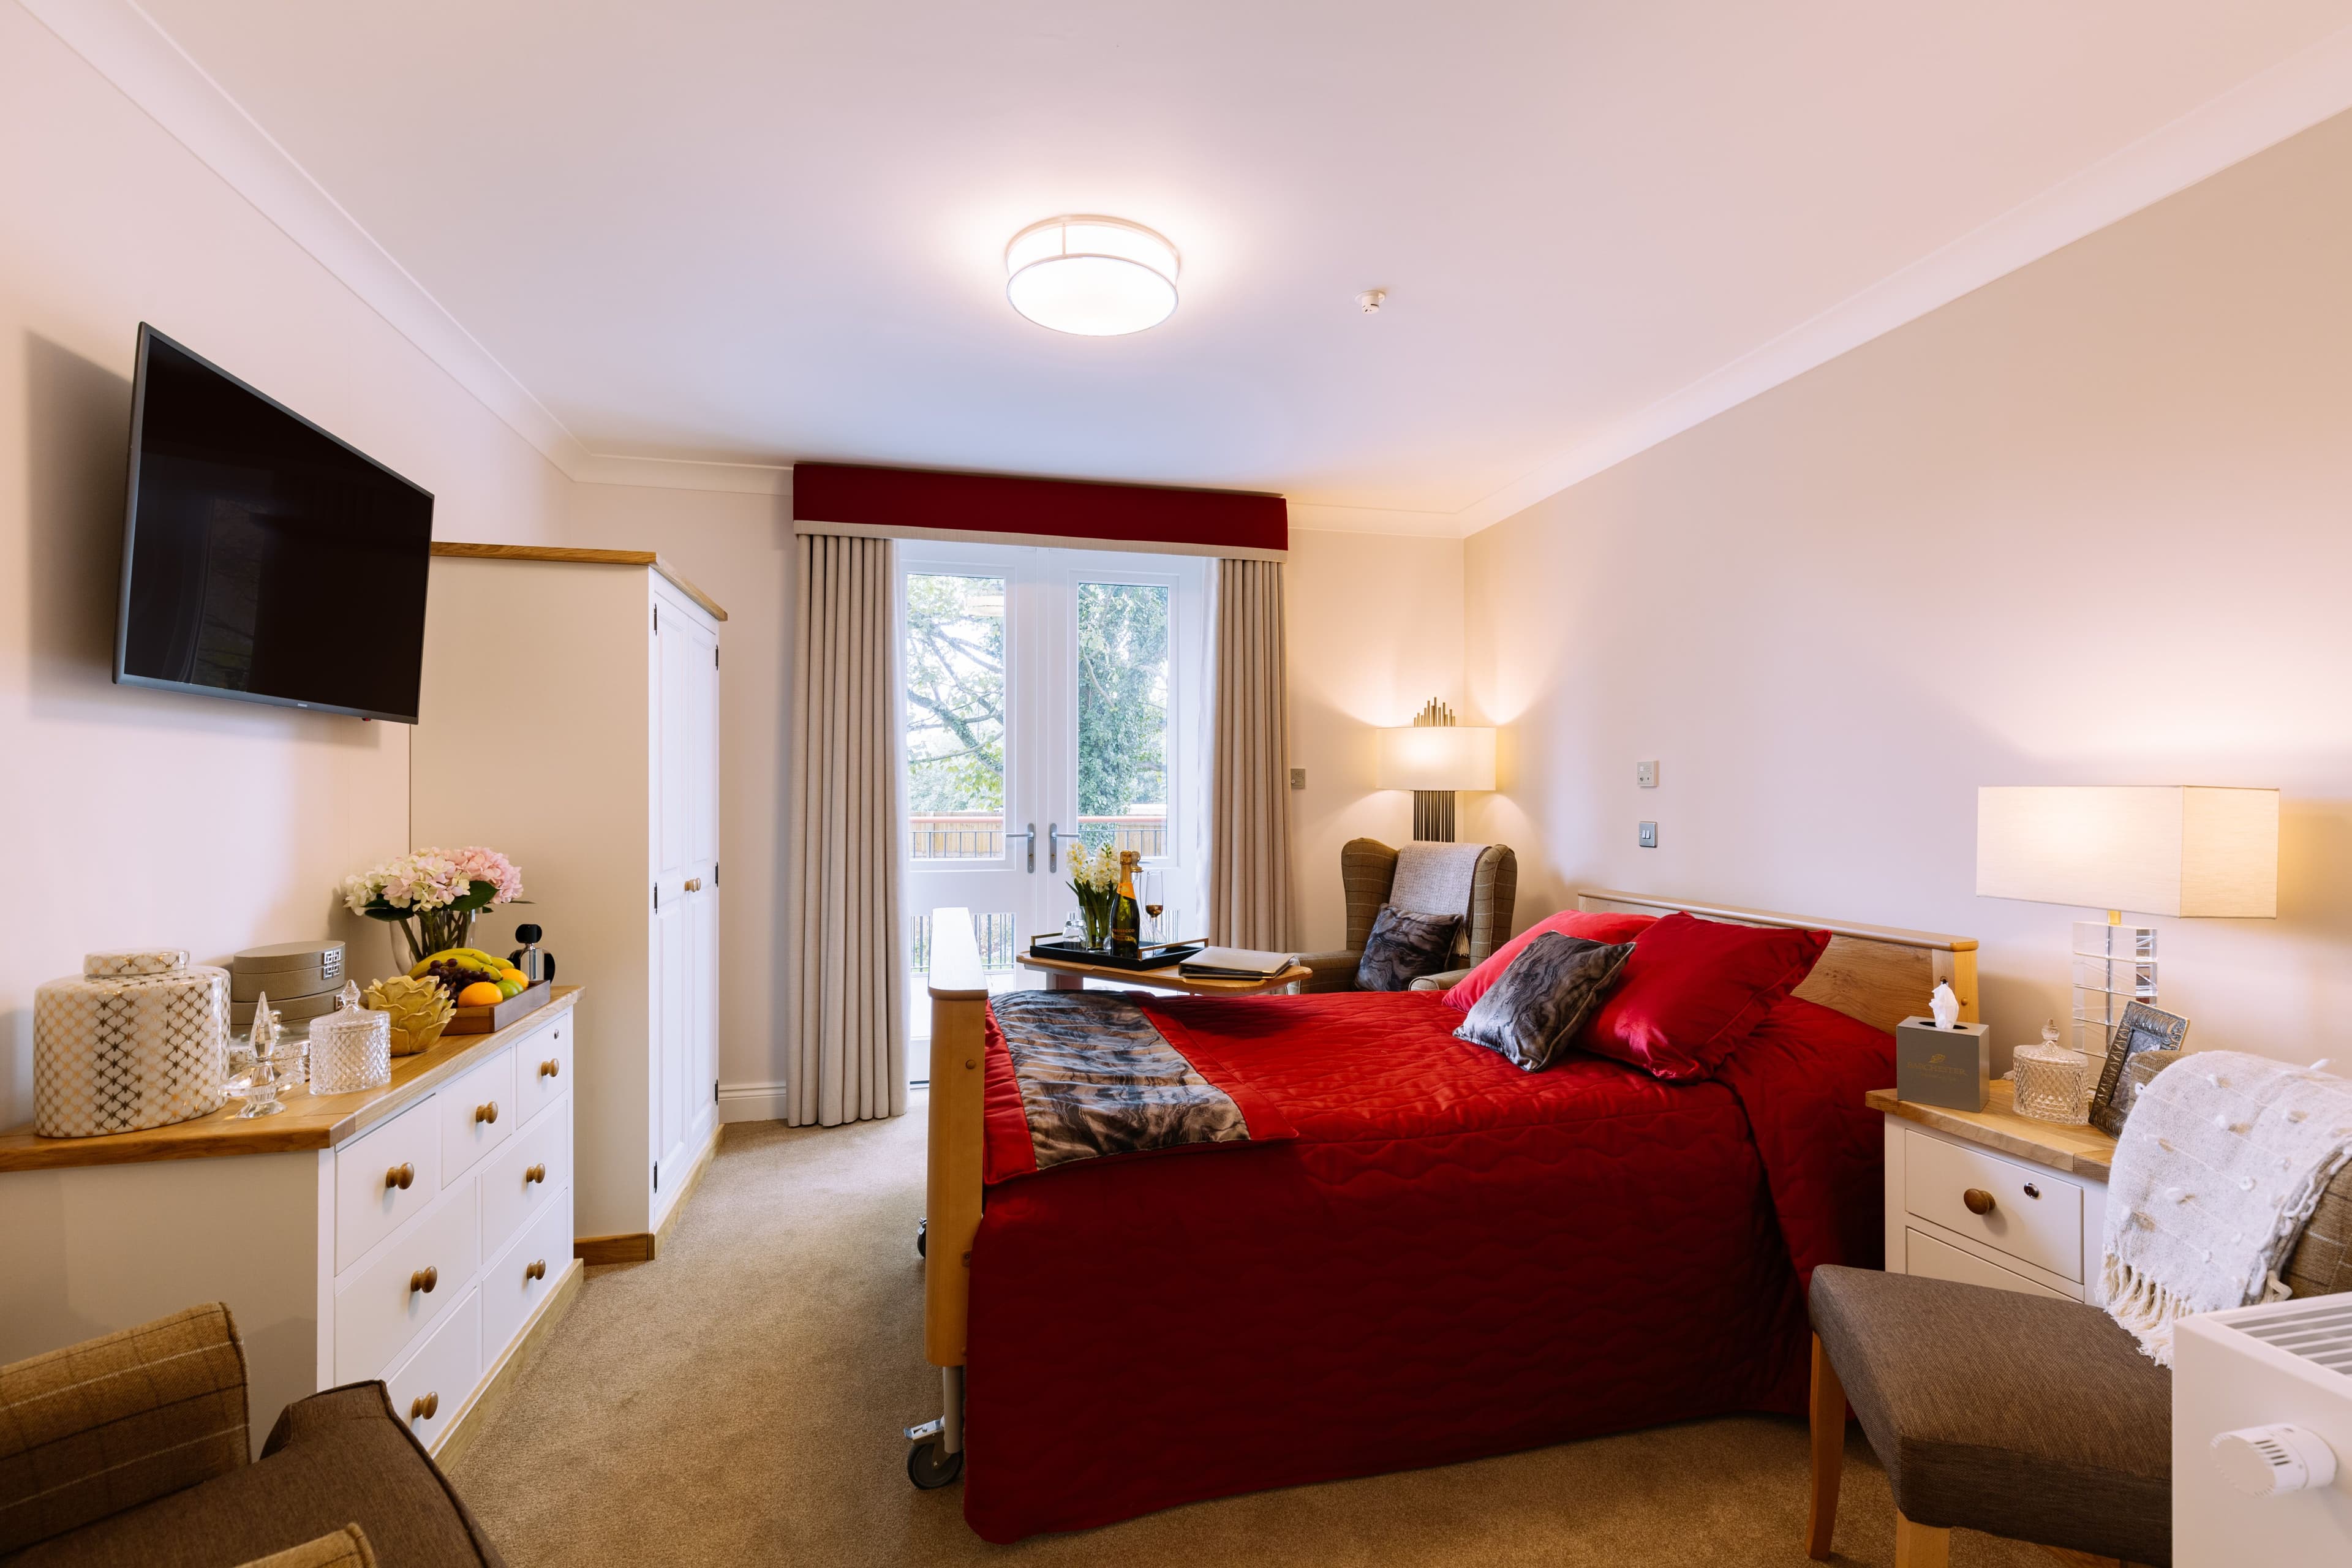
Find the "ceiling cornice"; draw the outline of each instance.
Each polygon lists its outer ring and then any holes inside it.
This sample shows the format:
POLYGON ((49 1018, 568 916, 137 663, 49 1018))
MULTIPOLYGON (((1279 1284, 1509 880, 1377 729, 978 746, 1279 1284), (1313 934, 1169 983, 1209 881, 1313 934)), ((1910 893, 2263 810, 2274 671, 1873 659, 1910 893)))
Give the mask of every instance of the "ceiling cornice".
POLYGON ((2352 107, 2352 28, 2346 28, 2270 68, 1669 396, 1568 448, 1514 482, 1453 516, 1461 536, 1474 534, 1813 368, 2210 176, 2352 107))
MULTIPOLYGON (((1452 514, 1292 503, 1294 526, 1313 531, 1467 537, 1796 376, 2352 107, 2352 28, 2345 28, 1663 400, 1573 445, 1475 503, 1452 514)), ((569 478, 578 482, 771 494, 788 489, 790 466, 669 459, 593 453, 132 0, 17 0, 20 4, 352 292, 569 478)))
POLYGON ((128 0, 18 0, 22 5, 339 280, 528 442, 569 475, 588 454, 566 427, 414 278, 145 13, 128 0))

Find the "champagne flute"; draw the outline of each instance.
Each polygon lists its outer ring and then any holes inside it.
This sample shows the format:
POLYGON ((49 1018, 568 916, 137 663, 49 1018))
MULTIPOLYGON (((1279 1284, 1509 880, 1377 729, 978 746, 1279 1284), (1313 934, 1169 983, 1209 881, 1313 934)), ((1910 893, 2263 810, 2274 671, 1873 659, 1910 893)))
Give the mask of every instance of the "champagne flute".
POLYGON ((1148 870, 1141 874, 1142 886, 1139 889, 1149 922, 1148 940, 1157 942, 1164 938, 1160 919, 1164 907, 1164 871, 1148 870))

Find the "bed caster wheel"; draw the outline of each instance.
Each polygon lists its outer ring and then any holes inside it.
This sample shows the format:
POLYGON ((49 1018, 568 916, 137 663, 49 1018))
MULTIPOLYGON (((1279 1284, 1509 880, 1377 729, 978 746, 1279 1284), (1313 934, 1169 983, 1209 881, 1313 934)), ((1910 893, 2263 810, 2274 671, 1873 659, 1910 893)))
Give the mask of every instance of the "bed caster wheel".
POLYGON ((937 1489, 953 1484, 961 1476, 964 1457, 962 1452, 945 1453, 938 1442, 925 1442, 910 1447, 907 1464, 908 1479, 919 1489, 937 1489))
POLYGON ((919 1220, 915 1248, 919 1258, 927 1256, 927 1231, 928 1222, 926 1217, 919 1220))

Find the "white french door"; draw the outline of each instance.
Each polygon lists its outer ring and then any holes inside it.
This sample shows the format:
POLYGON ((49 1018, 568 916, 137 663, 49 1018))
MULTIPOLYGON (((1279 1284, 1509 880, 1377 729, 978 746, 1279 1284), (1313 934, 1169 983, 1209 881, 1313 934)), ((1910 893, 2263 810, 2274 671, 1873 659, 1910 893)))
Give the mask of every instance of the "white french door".
MULTIPOLYGON (((1070 852, 1104 844, 1138 850, 1164 893, 1163 921, 1198 923, 1203 904, 1208 563, 1204 558, 1095 551, 906 542, 899 548, 900 686, 912 1037, 928 1038, 929 915, 934 908, 963 906, 972 910, 992 990, 1036 985, 1041 978, 1013 963, 1033 935, 1058 931, 1076 903, 1068 886, 1070 852)), ((919 1076, 926 1058, 918 1051, 909 1059, 919 1076)))

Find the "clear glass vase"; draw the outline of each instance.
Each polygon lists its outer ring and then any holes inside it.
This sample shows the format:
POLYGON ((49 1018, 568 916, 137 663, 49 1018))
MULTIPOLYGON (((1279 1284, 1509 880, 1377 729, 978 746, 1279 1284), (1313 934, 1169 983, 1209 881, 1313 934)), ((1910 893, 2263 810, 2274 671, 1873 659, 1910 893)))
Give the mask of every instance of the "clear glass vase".
POLYGON ((417 913, 394 922, 407 951, 407 966, 413 968, 436 953, 453 948, 468 946, 478 910, 456 911, 445 910, 417 913))

